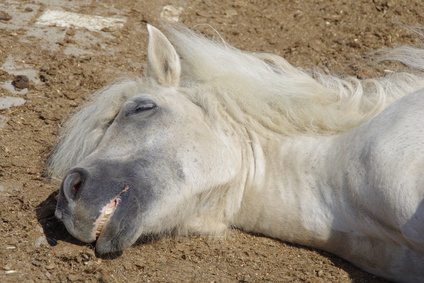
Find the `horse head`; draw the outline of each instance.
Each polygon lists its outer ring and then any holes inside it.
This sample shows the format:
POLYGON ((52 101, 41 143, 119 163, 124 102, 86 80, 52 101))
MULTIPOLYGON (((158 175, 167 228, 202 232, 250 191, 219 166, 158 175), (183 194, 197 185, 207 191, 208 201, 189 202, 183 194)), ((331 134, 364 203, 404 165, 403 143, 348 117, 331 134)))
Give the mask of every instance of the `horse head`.
MULTIPOLYGON (((209 230, 217 229, 222 223, 211 224, 208 220, 200 218, 210 213, 217 213, 214 209, 225 204, 207 201, 209 195, 215 192, 225 193, 225 187, 235 179, 240 169, 240 151, 233 134, 217 126, 217 122, 212 120, 201 107, 192 102, 185 93, 188 88, 181 86, 181 65, 179 56, 170 41, 156 28, 149 26, 148 65, 148 76, 131 89, 114 117, 108 122, 99 139, 98 143, 89 154, 80 160, 64 177, 59 193, 56 216, 63 221, 68 231, 76 238, 87 243, 96 242, 96 251, 100 254, 119 251, 135 243, 140 236, 147 234, 158 234, 170 232, 176 229, 201 230, 200 226, 210 225, 209 230)), ((125 88, 127 84, 121 84, 120 88, 125 88)), ((219 219, 218 214, 211 218, 219 219)), ((76 128, 75 135, 79 134, 76 128)))

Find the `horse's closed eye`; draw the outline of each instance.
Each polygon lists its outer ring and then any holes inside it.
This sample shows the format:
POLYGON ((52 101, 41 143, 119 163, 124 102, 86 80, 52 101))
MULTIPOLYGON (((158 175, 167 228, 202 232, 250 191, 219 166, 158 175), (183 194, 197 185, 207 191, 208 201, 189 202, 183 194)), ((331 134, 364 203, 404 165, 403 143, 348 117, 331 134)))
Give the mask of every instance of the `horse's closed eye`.
POLYGON ((153 109, 157 107, 157 105, 153 103, 149 103, 149 104, 140 105, 135 108, 134 111, 136 113, 137 113, 153 109))
POLYGON ((125 116, 131 116, 129 115, 139 114, 157 108, 157 104, 152 101, 144 101, 136 103, 135 103, 125 112, 125 116))

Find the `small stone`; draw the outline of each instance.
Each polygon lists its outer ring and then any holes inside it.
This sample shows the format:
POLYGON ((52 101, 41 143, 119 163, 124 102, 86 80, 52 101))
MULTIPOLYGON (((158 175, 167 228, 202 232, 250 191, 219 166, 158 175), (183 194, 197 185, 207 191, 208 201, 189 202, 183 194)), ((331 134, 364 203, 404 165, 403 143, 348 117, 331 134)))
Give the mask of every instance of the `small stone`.
POLYGON ((7 13, 5 11, 1 11, 0 9, 0 20, 7 21, 8 21, 12 19, 12 16, 11 16, 7 13))
POLYGON ((304 16, 303 12, 299 10, 298 10, 294 12, 293 17, 294 18, 300 19, 301 18, 304 16))
POLYGON ((82 280, 81 275, 70 274, 69 276, 68 274, 68 280, 72 282, 75 281, 81 280, 81 278, 82 280))
POLYGON ((81 256, 84 261, 86 261, 90 260, 90 256, 91 257, 89 254, 85 253, 81 253, 81 256))
POLYGON ((41 225, 37 225, 35 229, 40 233, 42 233, 40 234, 44 233, 44 231, 41 225))
POLYGON ((42 247, 42 246, 46 247, 50 247, 50 246, 45 236, 40 236, 35 242, 36 249, 37 248, 42 247))
POLYGON ((114 30, 110 27, 104 27, 100 30, 103 32, 111 32, 114 30))
POLYGON ((47 271, 43 274, 51 281, 53 281, 52 274, 49 272, 47 271))
POLYGON ((3 265, 2 268, 2 269, 7 271, 8 270, 12 270, 12 265, 9 263, 7 263, 3 265))
POLYGON ((183 10, 183 8, 181 7, 177 7, 170 5, 166 5, 168 6, 164 6, 160 16, 163 20, 170 22, 177 22, 179 21, 179 17, 183 10))
POLYGON ((51 262, 44 266, 46 268, 44 269, 51 270, 55 268, 55 264, 52 262, 51 262))
MULTIPOLYGON (((67 91, 63 93, 66 98, 70 100, 76 100, 74 99, 78 98, 79 94, 78 91, 77 91, 67 91)), ((78 88, 74 89, 76 90, 78 88)))
POLYGON ((229 17, 237 16, 238 14, 238 12, 234 9, 229 9, 225 11, 226 16, 229 17))
POLYGON ((5 271, 5 274, 12 274, 16 273, 16 270, 9 270, 5 271))
POLYGON ((1 97, 0 100, 0 109, 9 109, 14 106, 18 106, 22 105, 26 102, 23 98, 15 97, 11 97, 7 96, 5 97, 1 97))
POLYGON ((33 265, 38 267, 42 265, 42 262, 40 260, 36 259, 37 260, 34 260, 30 263, 33 265))
POLYGON ((12 80, 12 84, 15 88, 20 89, 24 89, 29 87, 29 78, 27 76, 23 75, 17 75, 16 77, 15 75, 13 82, 12 80))
MULTIPOLYGON (((0 116, 0 131, 3 127, 4 129, 4 127, 9 119, 8 117, 1 115, 0 116)), ((0 186, 0 191, 2 191, 2 186, 0 186)), ((6 151, 6 147, 4 150, 6 151)))
POLYGON ((27 7, 23 10, 26 12, 33 12, 33 9, 29 7, 27 7))

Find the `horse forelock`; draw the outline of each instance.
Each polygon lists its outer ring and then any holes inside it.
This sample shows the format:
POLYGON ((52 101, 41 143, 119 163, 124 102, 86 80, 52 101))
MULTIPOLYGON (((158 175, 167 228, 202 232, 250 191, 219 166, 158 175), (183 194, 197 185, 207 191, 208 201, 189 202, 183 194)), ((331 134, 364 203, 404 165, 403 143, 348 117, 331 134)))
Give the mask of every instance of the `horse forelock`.
POLYGON ((127 79, 123 79, 104 88, 93 94, 88 102, 81 107, 63 126, 59 133, 59 141, 54 150, 48 162, 48 166, 49 174, 54 178, 61 178, 82 159, 94 151, 103 137, 107 129, 114 119, 120 110, 124 102, 141 91, 142 88, 145 84, 142 79, 131 80, 127 79))
MULTIPOLYGON (((294 67, 281 57, 270 54, 244 52, 228 45, 210 40, 195 32, 181 28, 170 28, 170 39, 182 59, 183 84, 193 85, 193 81, 209 91, 197 91, 191 98, 206 109, 223 109, 238 122, 263 134, 272 133, 287 135, 297 135, 301 134, 316 135, 342 133, 365 122, 376 115, 400 97, 424 87, 423 74, 398 73, 378 79, 359 80, 353 77, 342 77, 324 74, 318 70, 307 72, 294 67), (221 108, 216 106, 217 103, 223 104, 221 108), (205 98, 206 94, 214 98, 205 98)), ((406 57, 404 51, 401 56, 391 56, 393 60, 402 61, 421 58, 422 50, 410 49, 406 57)), ((422 58, 420 65, 424 66, 422 58)))

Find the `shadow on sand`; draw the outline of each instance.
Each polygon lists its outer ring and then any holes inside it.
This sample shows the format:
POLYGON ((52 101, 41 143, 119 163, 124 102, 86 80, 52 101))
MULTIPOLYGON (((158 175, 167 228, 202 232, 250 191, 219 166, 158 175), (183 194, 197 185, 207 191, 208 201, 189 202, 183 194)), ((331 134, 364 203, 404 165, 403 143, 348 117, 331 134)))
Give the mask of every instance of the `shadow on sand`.
MULTIPOLYGON (((56 246, 60 240, 69 243, 80 246, 87 246, 87 243, 82 242, 73 237, 66 229, 66 228, 62 222, 56 218, 54 214, 57 202, 58 191, 54 191, 48 198, 38 205, 36 209, 36 213, 37 219, 43 229, 47 241, 50 246, 56 246)), ((103 259, 114 259, 119 257, 123 254, 121 252, 100 255, 96 253, 96 256, 103 259)), ((94 245, 88 245, 93 249, 95 250, 94 245)))
MULTIPOLYGON (((278 242, 283 243, 287 245, 301 249, 305 249, 311 251, 313 251, 330 260, 333 264, 335 266, 340 269, 345 271, 349 276, 349 280, 350 278, 352 283, 389 283, 391 282, 382 278, 369 273, 363 270, 349 262, 340 257, 329 252, 324 251, 293 243, 288 242, 275 238, 271 238, 274 240, 278 242)), ((247 232, 243 230, 240 230, 256 237, 261 237, 270 238, 268 236, 260 234, 247 232)), ((329 277, 328 282, 334 282, 329 277)))
MULTIPOLYGON (((45 200, 38 205, 36 209, 36 213, 37 219, 43 229, 46 238, 49 245, 53 247, 57 245, 59 240, 76 245, 81 246, 87 246, 87 243, 82 242, 73 237, 66 229, 63 223, 59 220, 54 215, 57 202, 58 191, 55 191, 45 200)), ((140 245, 147 244, 157 241, 160 237, 156 236, 148 235, 140 238, 135 244, 136 246, 140 245)), ((120 252, 116 252, 104 254, 100 254, 96 253, 96 256, 103 259, 115 259, 121 256, 123 253, 121 250, 120 252)), ((93 243, 90 247, 95 251, 95 243, 93 243)))

